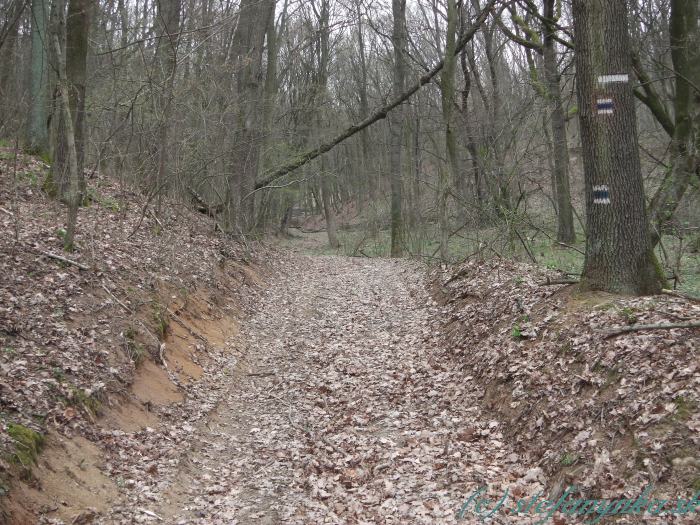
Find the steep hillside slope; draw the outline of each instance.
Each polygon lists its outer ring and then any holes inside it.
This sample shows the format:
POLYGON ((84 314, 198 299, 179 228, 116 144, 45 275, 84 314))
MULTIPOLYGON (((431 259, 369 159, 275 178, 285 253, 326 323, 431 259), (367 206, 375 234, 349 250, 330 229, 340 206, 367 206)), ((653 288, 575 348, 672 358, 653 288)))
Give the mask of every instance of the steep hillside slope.
POLYGON ((482 404, 506 423, 507 435, 517 447, 524 463, 540 465, 543 484, 551 495, 559 495, 566 486, 576 485, 584 496, 621 497, 623 493, 638 495, 646 485, 655 485, 657 493, 672 497, 691 496, 700 490, 700 388, 700 329, 638 329, 643 325, 687 324, 700 321, 700 303, 669 295, 640 298, 620 297, 602 293, 580 293, 572 286, 546 284, 559 276, 528 265, 508 262, 472 263, 436 273, 433 277, 434 294, 442 306, 441 323, 457 363, 481 390, 482 404))
POLYGON ((34 522, 33 514, 42 511, 69 522, 82 512, 99 512, 114 499, 131 466, 129 456, 153 455, 153 476, 158 458, 172 461, 170 445, 187 443, 187 424, 202 418, 217 403, 217 386, 226 381, 226 371, 236 360, 234 340, 237 319, 248 310, 263 279, 256 262, 264 256, 259 246, 244 246, 216 232, 213 221, 181 204, 165 200, 158 215, 154 211, 155 202, 107 178, 95 175, 89 181, 90 204, 80 210, 76 252, 61 251, 66 207, 46 197, 40 189, 47 166, 35 159, 2 147, 0 154, 0 295, 0 497, 1 515, 13 523, 34 522))

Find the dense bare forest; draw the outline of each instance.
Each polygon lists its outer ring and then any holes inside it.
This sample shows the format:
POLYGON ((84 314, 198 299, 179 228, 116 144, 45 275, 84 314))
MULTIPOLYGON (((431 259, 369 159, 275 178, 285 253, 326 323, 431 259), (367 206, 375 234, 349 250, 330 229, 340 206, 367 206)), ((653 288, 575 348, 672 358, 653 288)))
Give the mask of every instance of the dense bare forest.
POLYGON ((447 523, 493 519, 493 523, 577 523, 623 513, 620 523, 694 523, 700 486, 700 370, 697 359, 700 306, 700 0, 0 0, 0 403, 0 523, 447 523), (650 502, 650 487, 659 490, 656 511, 650 502))
MULTIPOLYGON (((618 63, 592 63, 588 78, 614 73, 629 75, 629 85, 582 86, 582 62, 577 64, 571 2, 352 2, 180 2, 28 2, 12 0, 3 5, 0 133, 8 144, 17 143, 51 163, 51 171, 40 187, 76 209, 94 197, 90 178, 105 172, 144 193, 156 211, 164 196, 192 202, 215 217, 220 228, 235 235, 255 236, 300 225, 308 216, 320 216, 331 247, 353 255, 410 255, 451 260, 473 256, 522 257, 577 273, 587 229, 586 202, 591 202, 596 174, 584 179, 586 148, 581 139, 620 145, 629 138, 630 158, 613 149, 611 154, 644 180, 643 201, 657 258, 666 275, 697 293, 698 209, 698 37, 696 1, 630 1, 629 9, 601 7, 591 28, 624 31, 618 63), (590 113, 611 122, 622 108, 632 119, 624 128, 586 129, 590 113), (610 94, 610 114, 595 113, 596 94, 610 94), (636 123, 639 143, 630 137, 636 123)), ((579 47, 593 47, 594 41, 581 40, 579 47)))

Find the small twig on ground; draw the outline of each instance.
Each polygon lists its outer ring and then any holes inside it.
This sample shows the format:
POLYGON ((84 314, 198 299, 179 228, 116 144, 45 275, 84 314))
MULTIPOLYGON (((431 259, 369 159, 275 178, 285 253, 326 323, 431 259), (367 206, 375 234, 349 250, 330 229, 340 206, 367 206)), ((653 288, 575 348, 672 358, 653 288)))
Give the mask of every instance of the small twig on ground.
POLYGON ((164 357, 164 353, 166 348, 166 344, 164 343, 160 343, 159 348, 159 357, 162 365, 167 369, 168 367, 167 363, 164 357))
POLYGON ((82 270, 87 271, 91 268, 80 263, 66 258, 52 253, 39 250, 37 250, 41 255, 75 266, 82 270))
POLYGON ((172 316, 174 320, 184 328, 194 337, 201 340, 203 342, 208 346, 212 346, 208 339, 192 328, 173 311, 169 308, 166 308, 167 312, 172 316))
POLYGON ((161 228, 164 229, 164 226, 153 211, 154 210, 150 209, 148 210, 150 214, 161 228))
POLYGON ((161 343, 157 336, 151 332, 145 324, 140 320, 138 320, 139 323, 147 334, 155 341, 156 348, 160 356, 160 345, 161 343))
POLYGON ((143 508, 139 508, 139 509, 142 513, 154 518, 155 518, 160 521, 164 521, 162 520, 164 519, 154 512, 151 511, 143 508))
POLYGON ((575 279, 567 279, 569 278, 561 279, 552 279, 548 277, 547 276, 547 280, 545 282, 538 284, 541 286, 558 285, 571 284, 575 284, 579 283, 579 280, 575 279))
POLYGON ((690 323, 663 324, 647 325, 639 325, 615 328, 609 331, 604 336, 604 340, 625 333, 637 331, 648 330, 680 329, 687 329, 700 328, 700 322, 694 322, 690 323))
POLYGON ((105 284, 104 282, 100 284, 104 290, 126 311, 129 313, 132 313, 131 309, 129 308, 113 294, 105 284))
POLYGON ((574 246, 562 242, 558 242, 557 240, 557 244, 573 250, 583 255, 585 255, 585 252, 582 250, 574 246))
POLYGON ((530 249, 521 235, 515 227, 514 229, 513 229, 519 239, 525 250, 528 255, 534 264, 537 264, 537 261, 530 249))
POLYGON ((685 299, 693 302, 700 303, 700 298, 696 297, 674 290, 667 289, 663 289, 662 294, 668 295, 685 299))
POLYGON ((14 213, 2 207, 0 207, 0 211, 1 211, 13 217, 14 217, 14 213))

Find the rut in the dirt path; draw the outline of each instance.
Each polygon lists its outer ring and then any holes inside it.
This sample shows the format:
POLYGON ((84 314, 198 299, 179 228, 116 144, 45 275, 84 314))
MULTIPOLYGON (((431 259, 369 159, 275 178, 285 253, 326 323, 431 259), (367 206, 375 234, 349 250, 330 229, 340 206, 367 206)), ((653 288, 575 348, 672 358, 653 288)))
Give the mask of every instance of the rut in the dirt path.
POLYGON ((430 318, 434 311, 424 285, 422 269, 407 261, 329 257, 298 257, 291 262, 288 274, 268 290, 260 312, 242 328, 249 358, 232 379, 232 386, 207 424, 198 430, 197 446, 186 459, 168 488, 155 498, 161 505, 153 509, 169 523, 300 523, 454 523, 460 506, 477 486, 488 483, 497 493, 499 480, 506 484, 514 479, 504 469, 516 470, 517 455, 507 452, 497 423, 483 417, 476 408, 474 385, 450 363, 437 345, 430 318))

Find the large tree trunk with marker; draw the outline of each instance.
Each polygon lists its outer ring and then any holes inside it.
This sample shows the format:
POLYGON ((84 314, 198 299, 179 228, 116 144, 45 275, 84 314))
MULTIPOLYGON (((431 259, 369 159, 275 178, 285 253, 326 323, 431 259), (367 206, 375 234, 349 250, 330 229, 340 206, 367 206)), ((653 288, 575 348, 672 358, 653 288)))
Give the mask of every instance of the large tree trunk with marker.
POLYGON ((626 0, 573 0, 573 7, 576 48, 577 85, 583 153, 588 233, 582 283, 583 288, 627 294, 640 295, 658 293, 662 287, 662 278, 652 249, 646 212, 639 154, 633 93, 628 80, 631 69, 628 37, 626 0))

